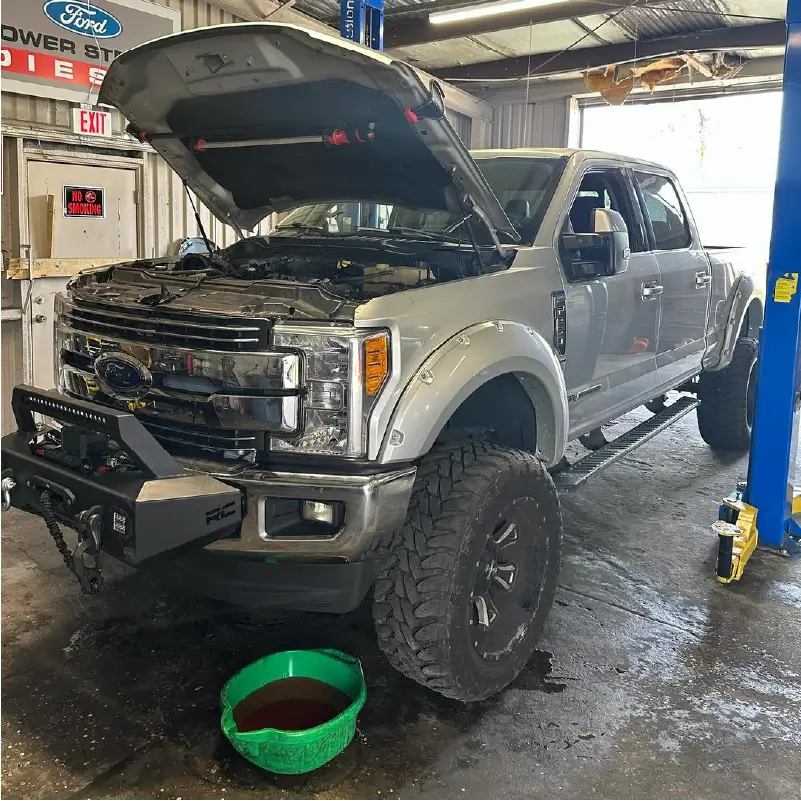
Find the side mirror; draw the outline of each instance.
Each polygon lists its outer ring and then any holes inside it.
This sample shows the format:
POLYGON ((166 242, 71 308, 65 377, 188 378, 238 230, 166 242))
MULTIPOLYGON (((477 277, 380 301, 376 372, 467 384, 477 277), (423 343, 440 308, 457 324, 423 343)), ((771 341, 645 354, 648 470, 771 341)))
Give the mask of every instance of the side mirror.
POLYGON ((609 243, 610 275, 626 271, 631 254, 628 230, 624 219, 620 213, 612 209, 598 208, 593 211, 593 229, 595 234, 603 236, 609 243))

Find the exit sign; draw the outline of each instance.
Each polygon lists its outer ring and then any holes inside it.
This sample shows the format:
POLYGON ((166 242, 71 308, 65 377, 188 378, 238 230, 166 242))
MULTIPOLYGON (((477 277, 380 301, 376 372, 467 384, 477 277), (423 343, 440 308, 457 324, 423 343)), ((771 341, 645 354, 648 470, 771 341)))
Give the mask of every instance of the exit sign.
POLYGON ((112 132, 111 125, 111 114, 107 112, 90 109, 78 108, 73 108, 73 131, 78 134, 92 136, 111 136, 112 132))

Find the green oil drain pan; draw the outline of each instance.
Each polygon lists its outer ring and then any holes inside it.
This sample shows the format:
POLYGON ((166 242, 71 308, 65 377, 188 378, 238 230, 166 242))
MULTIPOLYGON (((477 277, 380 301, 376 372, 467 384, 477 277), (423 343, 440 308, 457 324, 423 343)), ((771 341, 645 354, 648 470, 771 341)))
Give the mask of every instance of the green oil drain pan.
POLYGON ((355 735, 357 717, 366 700, 367 692, 361 665, 358 659, 339 651, 326 649, 286 651, 269 655, 249 664, 228 680, 221 693, 221 728, 233 747, 244 757, 259 767, 277 774, 302 774, 323 766, 346 748, 355 735), (268 728, 244 732, 238 730, 233 713, 237 704, 252 693, 270 683, 292 677, 309 678, 324 682, 341 691, 351 699, 350 705, 329 721, 309 729, 290 731, 268 728))

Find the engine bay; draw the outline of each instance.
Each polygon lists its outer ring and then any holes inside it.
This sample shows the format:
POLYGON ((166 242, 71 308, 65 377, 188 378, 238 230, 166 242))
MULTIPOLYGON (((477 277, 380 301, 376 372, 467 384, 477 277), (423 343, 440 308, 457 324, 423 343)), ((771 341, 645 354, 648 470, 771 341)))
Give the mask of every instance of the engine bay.
POLYGON ((315 243, 271 240, 265 237, 251 237, 210 255, 195 253, 187 255, 169 265, 170 272, 205 272, 245 281, 274 280, 297 282, 317 287, 347 300, 362 301, 370 298, 503 269, 509 265, 502 263, 492 266, 480 265, 475 251, 451 243, 405 242, 400 246, 394 246, 385 240, 319 245, 315 243))

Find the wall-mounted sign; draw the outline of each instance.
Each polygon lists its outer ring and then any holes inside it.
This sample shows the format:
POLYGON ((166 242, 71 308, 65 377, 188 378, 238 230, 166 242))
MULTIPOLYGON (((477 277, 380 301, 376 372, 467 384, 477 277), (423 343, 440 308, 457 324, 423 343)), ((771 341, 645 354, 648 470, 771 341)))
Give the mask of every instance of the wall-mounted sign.
POLYGON ((123 27, 119 20, 110 13, 104 9, 86 2, 79 3, 72 0, 48 0, 43 7, 44 14, 51 20, 61 27, 73 33, 83 36, 99 39, 109 39, 117 37, 122 33, 123 27))
POLYGON ((111 136, 112 132, 111 117, 111 113, 85 108, 73 108, 73 132, 79 134, 87 136, 111 136))
POLYGON ((180 27, 180 11, 144 0, 46 0, 4 0, 2 11, 2 47, 0 57, 3 79, 3 91, 89 103, 96 96, 110 62, 123 51, 152 39, 178 31, 180 27))
POLYGON ((88 217, 101 218, 105 216, 104 193, 104 188, 90 187, 63 186, 63 216, 69 218, 80 217, 88 217))

